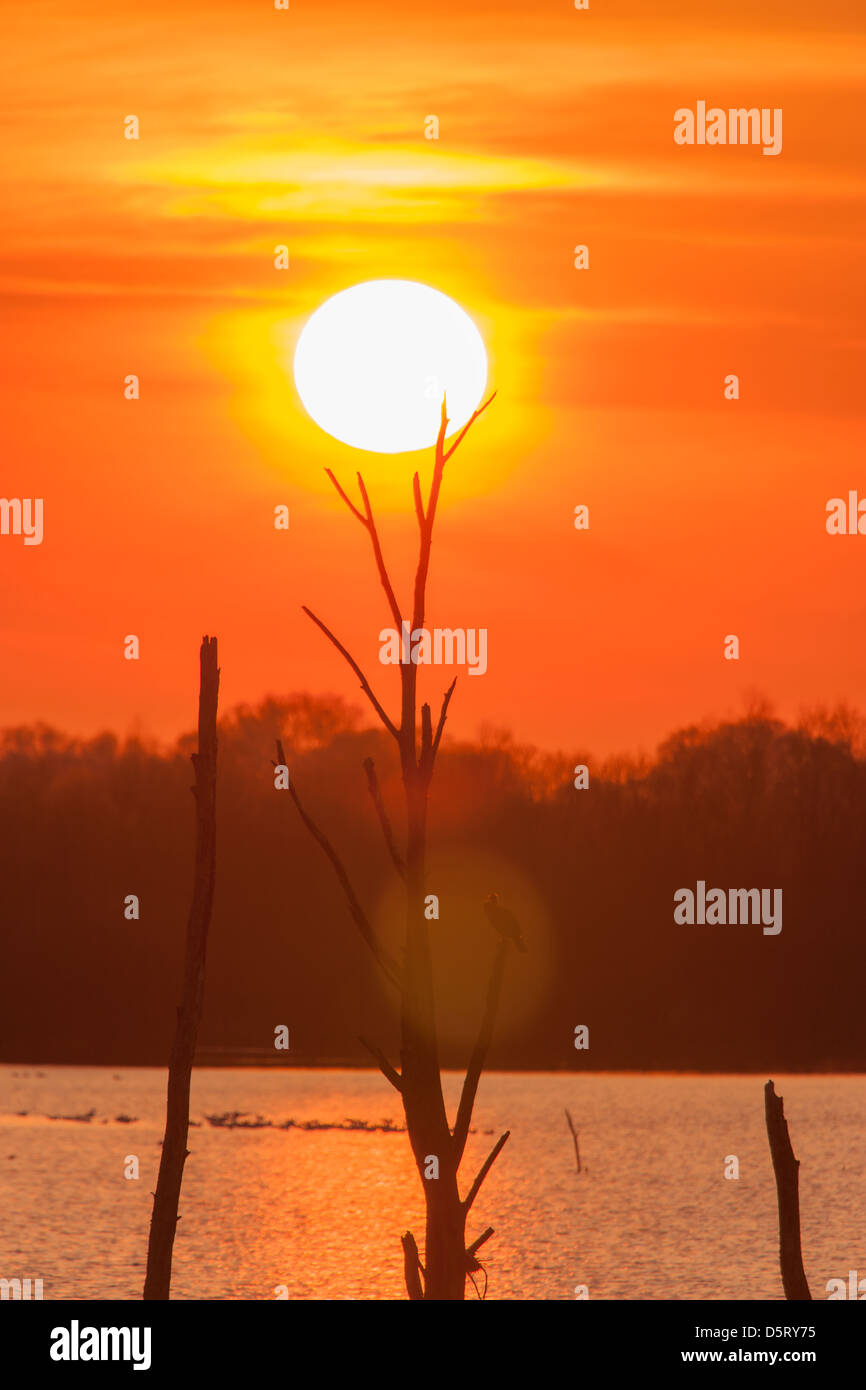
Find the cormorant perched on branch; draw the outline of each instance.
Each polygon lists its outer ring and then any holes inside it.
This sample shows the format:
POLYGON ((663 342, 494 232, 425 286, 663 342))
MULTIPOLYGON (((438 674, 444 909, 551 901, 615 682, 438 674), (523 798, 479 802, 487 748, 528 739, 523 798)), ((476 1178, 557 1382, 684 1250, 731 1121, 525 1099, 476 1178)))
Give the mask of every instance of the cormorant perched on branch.
POLYGON ((484 903, 484 910, 492 927, 504 938, 513 942, 520 952, 527 952, 527 947, 523 939, 520 926, 514 915, 499 903, 498 893, 490 893, 484 903))

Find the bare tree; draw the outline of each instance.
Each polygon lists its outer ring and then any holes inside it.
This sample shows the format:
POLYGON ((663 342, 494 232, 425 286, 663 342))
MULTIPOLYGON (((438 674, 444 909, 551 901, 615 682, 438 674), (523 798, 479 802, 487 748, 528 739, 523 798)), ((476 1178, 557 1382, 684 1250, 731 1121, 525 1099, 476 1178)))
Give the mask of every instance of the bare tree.
POLYGON ((187 1150, 191 1074, 203 1004, 207 938, 212 909, 215 879, 217 734, 216 727, 219 680, 216 638, 204 637, 200 651, 200 683, 198 721, 198 753, 191 755, 195 771, 196 837, 193 893, 187 928, 183 986, 169 1068, 165 1130, 149 1237, 144 1297, 145 1301, 169 1299, 174 1241, 182 1180, 187 1150))
MULTIPOLYGON (((449 1123, 441 1084, 429 929, 424 914, 428 792, 456 680, 446 689, 434 730, 430 706, 423 702, 418 720, 416 663, 400 664, 401 708, 399 723, 391 720, 360 667, 333 632, 309 609, 303 608, 349 664, 384 727, 397 744, 405 799, 405 851, 401 854, 391 828, 372 760, 365 761, 368 785, 394 869, 406 886, 405 950, 399 967, 379 943, 337 852, 303 809, 293 784, 289 788, 302 819, 329 859, 343 888, 354 921, 381 968, 400 994, 401 1066, 399 1071, 378 1048, 362 1039, 390 1083, 401 1095, 407 1128, 426 1203, 425 1257, 423 1265, 411 1231, 403 1237, 405 1279, 409 1299, 463 1300, 466 1278, 480 1268, 476 1252, 493 1233, 489 1227, 467 1247, 466 1220, 483 1182, 510 1134, 502 1133, 463 1197, 459 1190, 458 1173, 470 1129, 473 1108, 498 1009, 508 943, 504 938, 497 948, 479 1034, 467 1069, 453 1129, 449 1123)), ((430 492, 425 506, 418 473, 413 478, 414 505, 421 536, 411 612, 411 632, 423 629, 432 539, 444 468, 476 419, 493 399, 492 395, 473 415, 446 450, 447 414, 443 399, 430 492)), ((357 476, 361 507, 354 505, 330 469, 326 471, 339 496, 370 536, 376 567, 397 632, 403 634, 404 615, 389 578, 368 494, 360 472, 357 476)), ((279 762, 286 763, 281 744, 277 744, 279 762)))
POLYGON ((811 1301, 811 1294, 804 1270, 801 1248, 799 1199, 799 1161, 794 1154, 784 1113, 783 1099, 775 1093, 773 1081, 769 1080, 765 1086, 765 1118, 777 1188, 780 1238, 780 1265, 786 1301, 811 1301))

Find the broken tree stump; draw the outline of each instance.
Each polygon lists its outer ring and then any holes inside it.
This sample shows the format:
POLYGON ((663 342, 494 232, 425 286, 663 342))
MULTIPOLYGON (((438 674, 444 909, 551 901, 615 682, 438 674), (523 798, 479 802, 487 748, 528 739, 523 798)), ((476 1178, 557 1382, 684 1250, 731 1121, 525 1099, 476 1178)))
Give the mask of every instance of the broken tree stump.
POLYGON ((799 1162, 794 1155, 784 1114, 783 1099, 775 1093, 773 1081, 769 1080, 765 1086, 765 1118, 777 1189, 779 1218, 780 1248, 780 1266, 786 1300, 812 1300, 802 1261, 799 1201, 799 1162))

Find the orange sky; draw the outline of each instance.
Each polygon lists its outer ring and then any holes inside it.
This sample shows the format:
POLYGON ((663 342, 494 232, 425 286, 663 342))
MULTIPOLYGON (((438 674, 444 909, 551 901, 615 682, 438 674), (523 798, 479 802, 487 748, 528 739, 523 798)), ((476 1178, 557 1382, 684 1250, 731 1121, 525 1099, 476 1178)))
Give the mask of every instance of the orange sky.
MULTIPOLYGON (((448 467, 435 542, 428 622, 488 629, 488 674, 459 681, 450 728, 470 736, 484 723, 511 727, 520 739, 597 751, 651 746, 677 724, 741 709, 748 692, 765 692, 784 714, 840 696, 865 705, 866 538, 826 536, 825 501, 865 487, 863 414, 866 41, 862 5, 837 0, 723 4, 593 0, 587 14, 558 3, 336 3, 293 0, 287 14, 260 0, 20 3, 6 7, 2 253, 3 496, 45 498, 45 542, 36 548, 2 535, 2 724, 45 719, 71 731, 143 728, 165 737, 192 726, 201 633, 219 635, 223 706, 297 688, 355 695, 353 677, 299 609, 306 602, 340 633, 393 708, 397 673, 377 666, 378 632, 388 621, 363 532, 330 491, 322 467, 333 467, 347 484, 362 466, 404 594, 416 541, 410 474, 430 457, 362 455, 326 437, 303 413, 289 373, 291 345, 307 316, 328 294, 377 276, 420 279, 454 296, 475 318, 487 342, 497 400, 448 467), (696 104, 784 108, 783 152, 674 145, 673 111, 696 104), (140 662, 122 660, 122 638, 134 631, 143 644, 140 662), (724 634, 740 635, 740 663, 722 660, 724 634), (123 400, 123 376, 140 374, 142 400, 123 400), (273 506, 290 505, 291 531, 273 530, 273 506), (574 271, 572 247, 590 245, 591 270, 574 271), (273 247, 290 245, 291 270, 273 270, 273 247), (575 504, 590 506, 590 532, 574 532, 575 504), (740 375, 741 400, 723 400, 723 378, 740 375), (127 113, 141 121, 139 142, 122 138, 127 113), (440 140, 424 140, 424 118, 439 115, 440 140)), ((438 668, 426 676, 434 700, 451 676, 438 668)))

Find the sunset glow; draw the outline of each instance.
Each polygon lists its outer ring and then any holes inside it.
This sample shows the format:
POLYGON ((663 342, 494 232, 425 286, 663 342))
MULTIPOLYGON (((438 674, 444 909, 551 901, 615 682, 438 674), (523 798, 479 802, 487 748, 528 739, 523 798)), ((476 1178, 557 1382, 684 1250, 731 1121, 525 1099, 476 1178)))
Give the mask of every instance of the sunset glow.
POLYGON ((294 376, 299 395, 310 416, 331 436, 355 448, 392 455, 432 447, 438 434, 442 401, 447 398, 449 435, 462 428, 480 402, 487 376, 487 361, 482 339, 468 315, 451 299, 428 286, 400 279, 366 282, 336 294, 317 309, 304 326, 295 349, 294 376))
MULTIPOLYGON (((483 681, 465 682, 449 727, 467 737, 488 722, 550 748, 578 743, 599 752, 652 746, 683 720, 739 712, 755 690, 795 717, 801 705, 866 696, 852 633, 864 604, 857 545, 824 533, 824 502, 844 492, 862 447, 863 135, 858 115, 865 46, 851 6, 836 2, 821 16, 804 0, 780 8, 772 27, 747 0, 726 8, 723 27, 702 11, 625 0, 580 14, 569 5, 441 6, 433 26, 426 11, 382 0, 371 13, 343 1, 277 10, 218 0, 203 11, 159 0, 140 8, 90 0, 15 8, 3 102, 17 132, 3 153, 7 213, 3 223, 5 494, 46 496, 44 544, 5 548, 2 560, 15 603, 3 606, 6 720, 40 717, 76 731, 141 727, 168 739, 187 726, 191 635, 218 629, 226 662, 225 705, 296 685, 352 696, 354 687, 299 611, 303 602, 339 603, 345 583, 330 559, 337 548, 356 579, 343 638, 369 660, 383 614, 375 578, 363 570, 363 535, 349 533, 323 468, 350 476, 360 457, 316 426, 296 397, 290 365, 301 329, 330 297, 363 281, 404 278, 437 288, 468 312, 484 341, 497 404, 443 492, 432 596, 438 622, 489 629, 490 667, 483 681), (682 148, 673 142, 674 111, 705 97, 710 104, 784 107, 784 151, 770 160, 753 148, 682 148), (143 658, 134 671, 117 659, 118 634, 141 630, 143 658), (741 629, 740 664, 720 662, 722 636, 741 629), (291 508, 291 531, 276 535, 269 522, 278 503, 291 508), (578 503, 590 507, 590 530, 578 535, 571 522, 578 503), (738 371, 742 399, 725 402, 723 378, 738 371), (140 400, 123 399, 126 374, 140 375, 140 400), (576 245, 589 245, 590 270, 574 269, 576 245), (129 112, 141 121, 138 141, 122 134, 129 112), (428 114, 439 116, 439 139, 424 138, 428 114), (273 268, 279 244, 291 252, 287 271, 273 268), (52 101, 32 100, 34 71, 52 101), (832 483, 827 458, 850 461, 832 483)), ((363 454, 365 476, 404 589, 411 581, 411 475, 428 457, 363 454)))
MULTIPOLYGON (((819 1302, 866 1299, 866 1042, 863 1031, 866 780, 866 148, 864 0, 145 0, 8 0, 3 9, 0 415, 0 884, 0 1127, 4 1222, 0 1301, 43 1303, 11 1321, 15 1366, 100 1362, 216 1385, 292 1368, 299 1332, 315 1375, 354 1382, 386 1347, 404 1380, 432 1370, 431 1346, 486 1379, 514 1352, 488 1306, 454 1338, 392 1327, 374 1344, 364 1309, 377 1301, 583 1303, 567 1353, 634 1384, 678 1364, 818 1362, 825 1382, 859 1356, 853 1320, 822 1315, 819 1302), (315 1317, 362 1329, 317 1345, 315 1317)), ((543 1375, 557 1338, 530 1342, 543 1375)))

